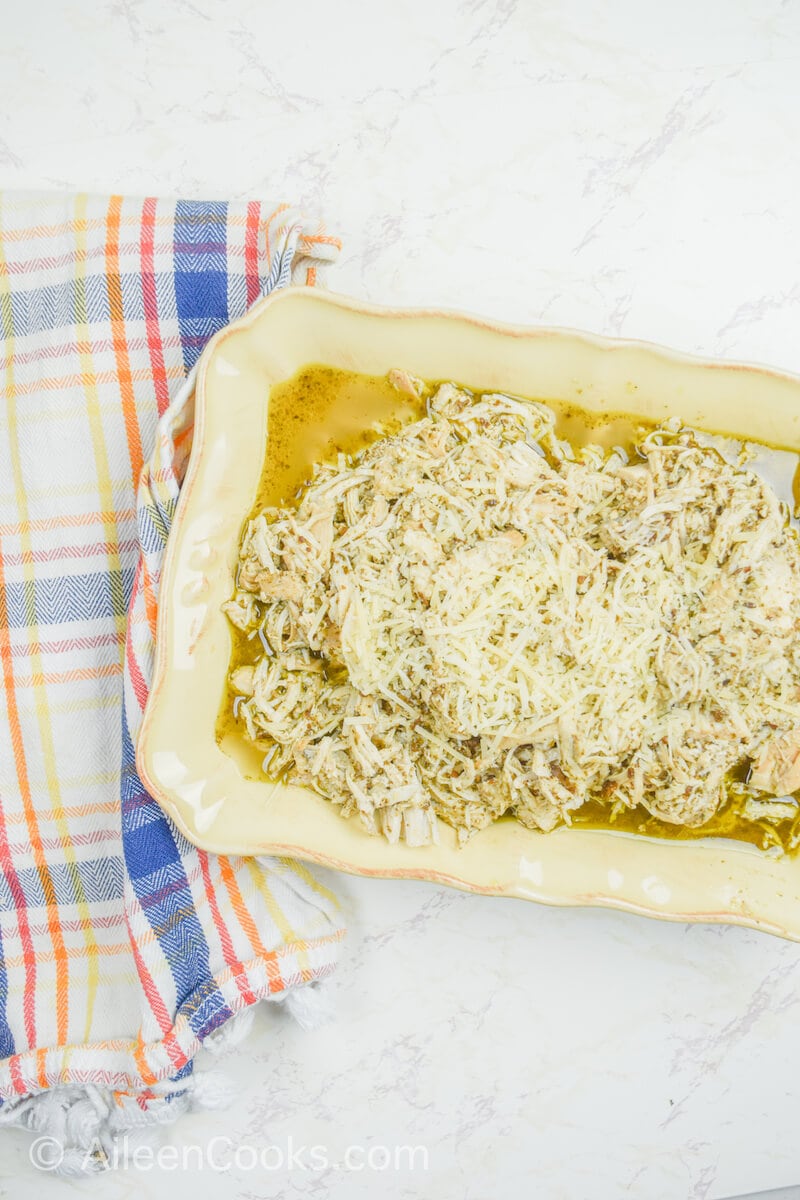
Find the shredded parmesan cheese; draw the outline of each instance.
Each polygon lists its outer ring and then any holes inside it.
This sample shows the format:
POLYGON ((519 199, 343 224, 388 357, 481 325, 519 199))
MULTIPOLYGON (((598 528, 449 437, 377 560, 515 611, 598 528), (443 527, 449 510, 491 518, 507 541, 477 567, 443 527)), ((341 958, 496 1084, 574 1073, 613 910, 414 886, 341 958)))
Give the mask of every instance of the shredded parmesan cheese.
MULTIPOLYGON (((477 396, 446 383, 428 401, 428 417, 372 444, 353 460, 319 467, 294 508, 265 510, 249 523, 242 543, 236 593, 224 607, 234 625, 259 637, 263 656, 231 676, 248 736, 267 750, 269 773, 310 785, 377 834, 418 844, 435 839, 437 817, 455 826, 461 841, 506 813, 532 828, 550 830, 590 798, 617 809, 641 805, 664 821, 690 826, 703 825, 724 801, 726 776, 754 759, 752 807, 761 820, 788 808, 762 803, 800 785, 800 549, 777 497, 757 476, 699 445, 691 432, 673 425, 643 438, 631 463, 623 450, 572 449, 554 435, 554 414, 544 405, 491 394, 477 396)), ((398 371, 395 386, 422 394, 422 383, 398 371)))

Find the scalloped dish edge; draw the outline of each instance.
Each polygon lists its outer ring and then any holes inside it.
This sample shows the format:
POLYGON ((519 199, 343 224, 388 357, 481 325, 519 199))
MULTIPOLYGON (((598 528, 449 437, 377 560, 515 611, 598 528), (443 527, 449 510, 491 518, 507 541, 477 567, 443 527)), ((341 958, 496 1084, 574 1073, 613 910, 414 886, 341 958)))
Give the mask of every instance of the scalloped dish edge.
POLYGON ((800 941, 800 855, 778 857, 733 840, 672 841, 612 830, 568 829, 541 835, 507 819, 479 833, 460 850, 452 830, 443 826, 439 845, 414 848, 372 837, 313 792, 252 777, 245 748, 218 744, 214 731, 230 655, 230 634, 220 606, 231 592, 242 521, 253 505, 262 469, 270 387, 312 361, 377 375, 399 365, 425 378, 453 378, 475 388, 567 401, 593 411, 627 411, 658 419, 677 414, 689 425, 800 450, 800 378, 768 368, 696 358, 644 342, 619 341, 566 329, 526 328, 438 310, 394 310, 304 288, 288 288, 256 304, 245 317, 216 334, 203 353, 197 380, 194 444, 170 538, 161 583, 154 679, 137 745, 137 766, 143 782, 188 839, 209 852, 287 855, 365 876, 424 879, 484 894, 514 896, 550 904, 606 906, 668 920, 740 924, 800 941))

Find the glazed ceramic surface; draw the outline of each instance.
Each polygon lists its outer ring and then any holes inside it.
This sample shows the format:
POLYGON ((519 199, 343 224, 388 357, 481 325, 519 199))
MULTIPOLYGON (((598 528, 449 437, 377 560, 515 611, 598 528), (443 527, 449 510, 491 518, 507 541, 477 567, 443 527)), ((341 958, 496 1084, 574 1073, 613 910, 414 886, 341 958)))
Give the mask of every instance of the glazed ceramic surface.
POLYGON ((412 849, 366 834, 356 819, 343 820, 335 807, 307 789, 270 783, 259 775, 260 756, 235 732, 218 742, 215 730, 231 648, 231 633, 220 605, 231 595, 242 522, 253 505, 263 465, 271 386, 313 361, 375 375, 399 365, 427 379, 453 378, 472 387, 576 403, 591 411, 627 411, 658 420, 675 414, 698 428, 800 449, 800 379, 758 368, 698 360, 643 343, 614 341, 567 330, 502 326, 453 313, 387 310, 316 291, 295 289, 261 302, 244 320, 224 330, 206 350, 198 378, 196 431, 191 461, 171 539, 162 587, 156 677, 138 750, 138 767, 148 787, 191 841, 213 852, 286 854, 357 874, 427 879, 478 892, 515 896, 553 904, 611 906, 667 919, 744 924, 800 940, 800 857, 775 857, 742 843, 718 839, 671 841, 618 832, 563 828, 544 836, 505 818, 458 849, 452 829, 440 823, 440 845, 412 849))

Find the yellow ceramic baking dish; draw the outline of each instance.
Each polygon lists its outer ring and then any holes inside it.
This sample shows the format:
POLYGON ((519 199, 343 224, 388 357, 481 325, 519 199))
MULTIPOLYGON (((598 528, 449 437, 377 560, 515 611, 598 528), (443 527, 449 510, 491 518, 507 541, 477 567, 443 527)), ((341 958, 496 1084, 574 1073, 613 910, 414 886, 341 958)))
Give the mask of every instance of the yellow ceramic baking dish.
POLYGON ((136 759, 145 784, 191 841, 213 852, 290 855, 362 875, 427 879, 486 894, 509 895, 555 904, 611 906, 666 919, 739 923, 800 940, 800 856, 777 856, 733 840, 673 841, 614 831, 561 828, 545 836, 504 818, 458 849, 452 829, 442 824, 440 845, 412 848, 372 837, 312 791, 259 779, 258 760, 236 732, 217 742, 216 725, 231 649, 231 633, 220 605, 231 595, 242 523, 255 501, 265 454, 270 388, 311 362, 376 375, 398 365, 427 379, 455 379, 471 387, 573 403, 593 411, 629 411, 653 420, 678 415, 691 426, 800 450, 800 379, 761 368, 701 360, 645 343, 614 341, 569 330, 505 326, 455 313, 386 309, 314 290, 289 288, 259 303, 245 318, 217 334, 204 353, 197 380, 195 433, 191 460, 169 543, 161 590, 155 675, 136 759))

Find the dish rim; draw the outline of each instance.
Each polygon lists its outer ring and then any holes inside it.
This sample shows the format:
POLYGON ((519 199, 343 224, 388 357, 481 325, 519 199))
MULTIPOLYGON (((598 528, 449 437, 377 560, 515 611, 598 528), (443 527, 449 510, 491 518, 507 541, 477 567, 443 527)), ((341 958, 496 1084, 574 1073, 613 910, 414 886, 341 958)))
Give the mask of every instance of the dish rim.
MULTIPOLYGON (((151 686, 136 746, 137 769, 144 785, 188 839, 205 850, 218 853, 264 853, 295 857, 352 874, 378 878, 409 878, 439 883, 477 894, 520 897, 559 907, 607 907, 669 921, 737 924, 800 941, 800 919, 793 927, 732 911, 714 909, 692 912, 670 912, 625 898, 593 893, 554 897, 529 888, 523 894, 511 887, 481 884, 435 868, 397 866, 365 868, 318 849, 281 841, 268 842, 265 848, 241 850, 214 839, 203 840, 181 807, 151 769, 148 752, 168 671, 168 634, 169 604, 180 540, 185 528, 205 446, 207 415, 206 383, 211 363, 225 341, 257 323, 266 311, 298 294, 354 313, 398 320, 406 318, 454 320, 495 334, 533 340, 569 337, 603 352, 643 351, 666 363, 680 363, 689 367, 748 373, 794 385, 800 394, 800 374, 751 361, 715 359, 640 338, 615 338, 571 326, 529 325, 507 322, 452 308, 389 306, 295 284, 262 298, 245 314, 216 333, 206 345, 197 366, 195 386, 195 422, 192 448, 169 536, 162 567, 156 629, 157 637, 151 686)), ((610 829, 601 831, 604 836, 679 846, 683 854, 710 844, 712 839, 668 840, 610 829)), ((713 839, 736 857, 740 853, 768 857, 765 853, 732 839, 713 839)))

